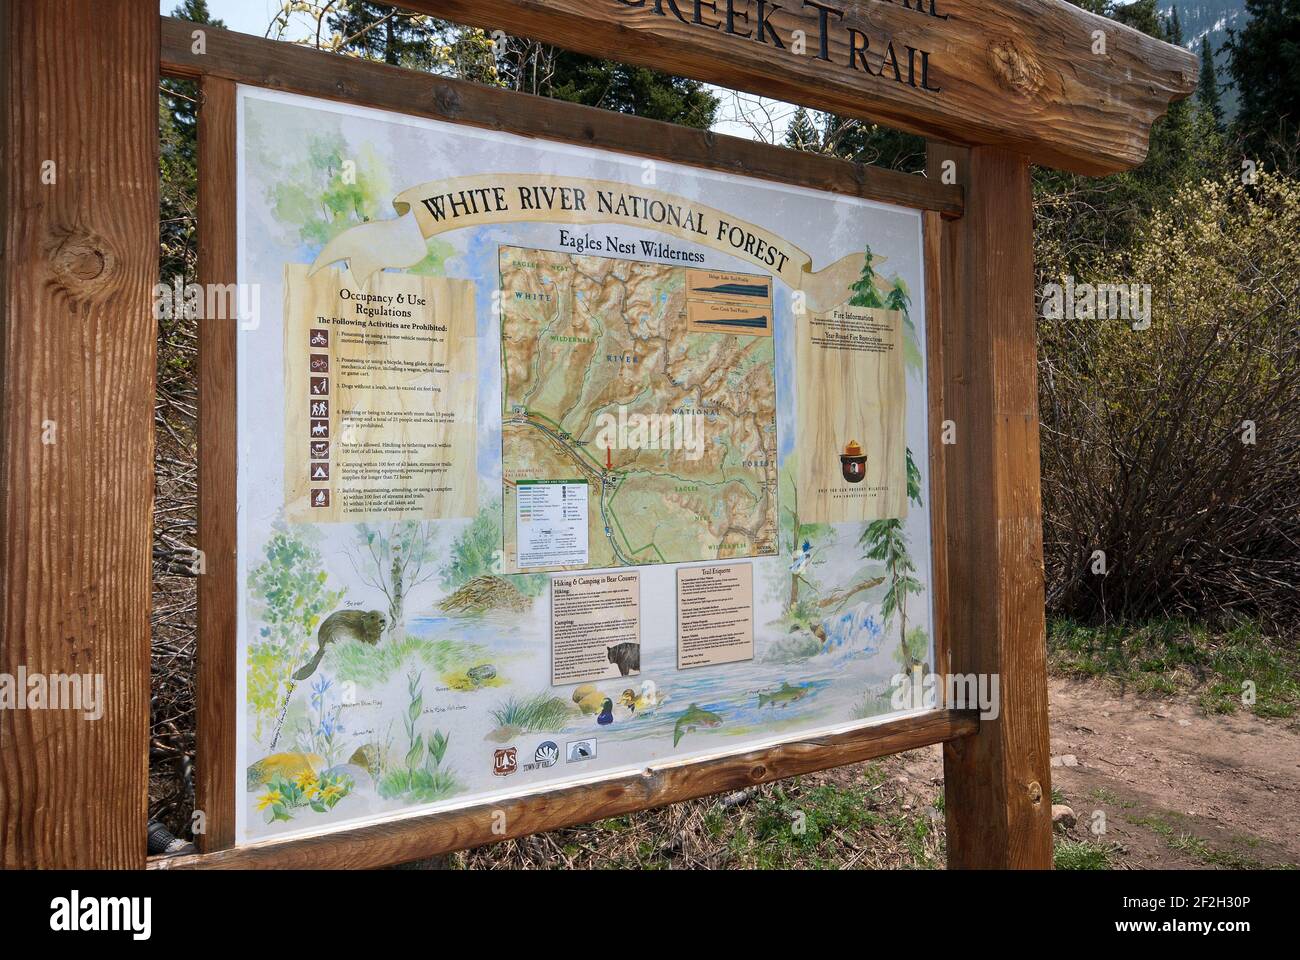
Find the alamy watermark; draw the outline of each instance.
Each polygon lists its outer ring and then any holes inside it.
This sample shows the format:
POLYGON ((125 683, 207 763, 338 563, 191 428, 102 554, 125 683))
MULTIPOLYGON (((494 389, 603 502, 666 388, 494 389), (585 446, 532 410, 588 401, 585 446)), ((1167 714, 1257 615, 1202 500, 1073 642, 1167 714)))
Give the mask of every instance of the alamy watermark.
POLYGON ((83 896, 74 888, 67 897, 56 897, 50 901, 50 930, 57 932, 127 932, 137 941, 151 939, 151 897, 107 897, 83 896))
POLYGON ((19 666, 17 674, 0 673, 0 710, 63 710, 80 711, 86 720, 97 720, 103 715, 104 701, 104 678, 102 674, 47 674, 28 671, 25 666, 19 666))
POLYGON ((945 708, 963 710, 978 709, 982 720, 995 720, 1000 714, 1000 679, 998 674, 944 674, 924 673, 917 667, 910 673, 898 673, 891 678, 891 708, 896 710, 936 709, 942 704, 945 708))
POLYGON ((242 330, 255 330, 260 326, 261 308, 260 284, 239 283, 219 284, 185 283, 182 277, 176 276, 171 284, 161 283, 155 285, 153 311, 155 320, 170 319, 209 320, 237 320, 242 330))
POLYGON ((1063 283, 1049 282, 1042 287, 1041 316, 1049 320, 1072 319, 1121 319, 1130 323, 1134 330, 1144 330, 1151 326, 1152 289, 1150 285, 1133 283, 1076 283, 1074 276, 1066 276, 1063 283))
POLYGON ((665 414, 628 413, 626 405, 620 405, 617 414, 605 411, 597 416, 596 447, 607 450, 672 450, 683 451, 686 459, 693 461, 701 459, 704 451, 704 416, 697 412, 677 411, 665 414))

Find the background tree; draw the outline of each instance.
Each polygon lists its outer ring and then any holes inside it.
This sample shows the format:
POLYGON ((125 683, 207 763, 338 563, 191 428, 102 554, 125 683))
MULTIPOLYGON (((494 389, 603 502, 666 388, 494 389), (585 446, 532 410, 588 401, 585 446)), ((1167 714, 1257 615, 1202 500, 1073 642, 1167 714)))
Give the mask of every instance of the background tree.
POLYGON ((653 70, 590 57, 528 41, 508 38, 498 62, 503 83, 512 89, 557 99, 702 129, 710 129, 716 118, 719 100, 701 82, 672 76, 653 70))
POLYGON ((345 0, 341 3, 306 0, 285 0, 268 33, 283 38, 295 35, 291 23, 306 23, 307 42, 314 46, 414 69, 515 89, 520 91, 707 130, 716 120, 718 101, 705 84, 647 69, 581 55, 526 39, 494 34, 368 0, 345 0))
POLYGON ((1201 64, 1196 97, 1201 110, 1208 113, 1216 129, 1221 129, 1223 124, 1223 113, 1214 59, 1207 32, 1201 39, 1201 64))
POLYGON ((1295 478, 1300 474, 1300 276, 1293 265, 1300 256, 1300 183, 1262 170, 1255 184, 1244 185, 1238 172, 1185 186, 1144 225, 1132 246, 1098 260, 1079 282, 1127 278, 1152 284, 1150 327, 1136 332, 1124 320, 1040 320, 1040 400, 1045 551, 1049 609, 1087 620, 1187 617, 1215 621, 1236 610, 1292 626, 1300 609, 1300 501, 1295 478), (1107 574, 1092 573, 1090 557, 1098 548, 1106 553, 1107 574))
POLYGON ((1271 165, 1284 172, 1295 173, 1300 167, 1300 107, 1297 103, 1297 94, 1300 90, 1300 0, 1246 0, 1246 9, 1250 16, 1242 30, 1230 30, 1227 44, 1232 84, 1238 95, 1239 109, 1235 125, 1237 134, 1246 156, 1271 165))
POLYGON ((821 152, 821 136, 808 111, 804 107, 799 107, 790 123, 785 136, 785 144, 788 148, 804 151, 821 152))
POLYGON ((436 28, 428 16, 402 11, 390 5, 359 0, 348 0, 327 17, 328 26, 339 36, 341 49, 390 64, 416 70, 433 71, 442 61, 435 53, 436 28))

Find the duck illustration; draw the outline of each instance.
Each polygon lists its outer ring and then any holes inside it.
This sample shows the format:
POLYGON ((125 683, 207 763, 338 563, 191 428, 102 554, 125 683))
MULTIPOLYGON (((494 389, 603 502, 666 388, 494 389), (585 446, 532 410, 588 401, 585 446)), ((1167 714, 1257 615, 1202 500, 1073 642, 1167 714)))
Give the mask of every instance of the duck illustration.
POLYGON ((666 701, 668 696, 659 696, 654 683, 648 680, 642 683, 639 696, 632 688, 624 690, 620 698, 619 703, 633 713, 640 711, 644 713, 652 710, 666 701))
POLYGON ((598 725, 610 725, 613 721, 613 703, 611 699, 607 697, 602 701, 600 712, 597 718, 598 725))

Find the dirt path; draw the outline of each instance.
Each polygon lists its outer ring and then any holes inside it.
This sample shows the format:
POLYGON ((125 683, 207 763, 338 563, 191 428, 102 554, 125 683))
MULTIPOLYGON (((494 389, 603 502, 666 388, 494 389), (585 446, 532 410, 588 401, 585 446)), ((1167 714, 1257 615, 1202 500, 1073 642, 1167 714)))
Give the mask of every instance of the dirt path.
POLYGON ((1286 721, 1264 720, 1243 712, 1226 716, 1207 716, 1193 702, 1120 696, 1105 684, 1052 680, 1049 685, 1053 785, 1079 817, 1073 834, 1116 845, 1120 863, 1134 867, 1265 866, 1300 863, 1300 733, 1286 721), (1104 813, 1106 832, 1098 836, 1091 828, 1097 810, 1104 813))
MULTIPOLYGON (((1262 720, 1244 712, 1227 716, 1207 716, 1193 702, 1122 695, 1103 682, 1083 683, 1054 679, 1049 684, 1053 790, 1074 812, 1078 822, 1066 835, 1106 847, 1113 868, 1242 868, 1300 864, 1300 731, 1286 721, 1262 720)), ((913 784, 935 786, 942 780, 942 759, 936 748, 903 755, 900 772, 913 784)))

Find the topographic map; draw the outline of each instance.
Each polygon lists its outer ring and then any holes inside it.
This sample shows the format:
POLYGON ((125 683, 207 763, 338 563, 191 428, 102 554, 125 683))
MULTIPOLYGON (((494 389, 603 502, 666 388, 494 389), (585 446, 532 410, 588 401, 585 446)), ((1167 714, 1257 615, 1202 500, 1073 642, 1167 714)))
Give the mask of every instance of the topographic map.
POLYGON ((777 478, 776 389, 771 278, 673 265, 503 246, 500 250, 503 406, 502 415, 503 533, 506 572, 593 568, 776 555, 777 549, 777 478), (567 541, 564 549, 550 550, 548 538, 567 541), (561 490, 544 501, 535 490, 561 490))

